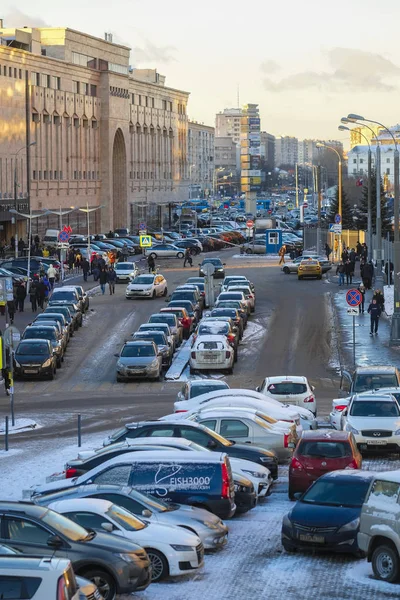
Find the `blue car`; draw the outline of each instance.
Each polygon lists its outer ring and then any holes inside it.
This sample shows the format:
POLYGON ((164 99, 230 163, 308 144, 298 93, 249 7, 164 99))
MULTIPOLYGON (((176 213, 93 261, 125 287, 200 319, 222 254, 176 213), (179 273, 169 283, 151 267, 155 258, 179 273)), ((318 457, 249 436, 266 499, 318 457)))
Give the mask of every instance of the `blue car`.
POLYGON ((289 552, 297 550, 331 551, 335 552, 360 554, 357 542, 357 535, 359 528, 361 509, 374 474, 366 471, 341 470, 328 473, 320 477, 303 495, 299 494, 299 498, 293 509, 283 518, 281 539, 284 549, 289 552))

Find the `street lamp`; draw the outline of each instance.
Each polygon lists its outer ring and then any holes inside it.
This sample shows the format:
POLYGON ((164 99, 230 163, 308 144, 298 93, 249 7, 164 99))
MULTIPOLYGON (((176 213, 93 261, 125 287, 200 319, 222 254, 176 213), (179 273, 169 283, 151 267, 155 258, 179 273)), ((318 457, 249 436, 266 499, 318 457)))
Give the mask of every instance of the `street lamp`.
MULTIPOLYGON (((367 221, 368 243, 368 248, 369 258, 371 258, 372 246, 372 182, 371 180, 372 162, 371 145, 367 137, 360 131, 360 136, 364 138, 368 145, 368 177, 367 200, 367 221)), ((337 128, 341 131, 352 131, 350 128, 344 125, 341 125, 337 128)), ((343 118, 342 117, 341 121, 350 123, 349 119, 343 118)))
MULTIPOLYGON (((342 229, 342 160, 340 153, 333 147, 319 142, 316 144, 317 148, 324 148, 332 151, 337 155, 338 161, 338 213, 341 218, 341 222, 340 224, 342 229)), ((341 244, 342 240, 342 236, 340 232, 339 237, 339 248, 340 254, 342 251, 342 246, 341 244)), ((320 230, 320 222, 318 222, 318 229, 320 230)), ((318 238, 318 231, 317 236, 318 238)), ((320 231, 319 235, 320 237, 320 231)))
MULTIPOLYGON (((62 218, 63 216, 72 212, 76 210, 76 208, 72 206, 68 209, 62 210, 61 205, 59 209, 60 210, 44 209, 48 212, 45 214, 54 214, 59 216, 59 225, 60 233, 62 230, 62 218)), ((61 272, 61 281, 65 280, 64 279, 64 271, 65 251, 63 247, 60 252, 61 272)))
POLYGON ((89 215, 90 213, 100 209, 104 206, 103 205, 92 208, 89 208, 88 201, 87 204, 86 208, 78 208, 78 210, 87 214, 87 239, 88 245, 87 244, 88 255, 88 259, 90 263, 90 219, 89 215))
POLYGON ((30 205, 30 210, 29 214, 21 213, 14 209, 10 209, 9 212, 13 214, 18 215, 24 218, 29 220, 28 239, 28 251, 27 274, 27 284, 26 289, 28 295, 30 286, 30 276, 31 254, 31 247, 32 225, 32 220, 47 215, 49 211, 45 211, 37 215, 32 215, 32 210, 30 205))
MULTIPOLYGON (((36 145, 35 140, 29 144, 22 147, 14 154, 14 199, 15 205, 14 212, 18 214, 17 209, 17 157, 19 154, 21 152, 32 146, 36 145)), ((18 258, 18 238, 17 221, 15 218, 15 232, 16 230, 15 239, 15 258, 18 258)), ((30 175, 28 172, 27 176, 30 177, 30 175)), ((9 212, 13 212, 11 209, 9 212)))

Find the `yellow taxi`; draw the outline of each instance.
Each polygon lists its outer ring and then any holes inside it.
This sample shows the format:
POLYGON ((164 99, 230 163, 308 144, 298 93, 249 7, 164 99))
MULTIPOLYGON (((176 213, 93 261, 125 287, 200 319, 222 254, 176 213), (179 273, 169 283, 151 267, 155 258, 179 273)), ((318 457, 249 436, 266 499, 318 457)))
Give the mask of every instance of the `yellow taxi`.
POLYGON ((314 277, 318 279, 322 279, 322 268, 318 260, 313 259, 309 258, 311 259, 306 259, 302 260, 298 268, 298 280, 301 280, 306 277, 314 277))

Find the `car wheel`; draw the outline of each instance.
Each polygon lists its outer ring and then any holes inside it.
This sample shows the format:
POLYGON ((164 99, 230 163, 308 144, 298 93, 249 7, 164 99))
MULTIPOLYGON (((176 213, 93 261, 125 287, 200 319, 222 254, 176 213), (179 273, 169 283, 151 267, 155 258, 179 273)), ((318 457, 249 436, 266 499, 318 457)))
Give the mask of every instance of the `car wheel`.
POLYGON ((54 380, 55 375, 56 373, 56 369, 53 369, 49 375, 48 374, 48 378, 50 381, 54 380))
POLYGON ((155 299, 156 297, 156 292, 157 291, 153 290, 152 297, 152 299, 155 299))
POLYGON ((251 248, 247 248, 246 250, 246 254, 252 254, 253 252, 251 248))
POLYGON ((182 259, 184 257, 184 253, 182 252, 178 252, 177 254, 177 258, 180 259, 182 259))
POLYGON ((168 295, 168 290, 166 286, 163 293, 164 298, 165 297, 168 295))
POLYGON ((81 573, 85 578, 91 580, 97 587, 104 600, 114 600, 116 597, 116 585, 114 579, 105 571, 99 569, 97 570, 89 571, 85 571, 81 573))
POLYGON ((156 550, 151 548, 145 548, 150 561, 151 566, 152 578, 151 576, 152 582, 160 581, 168 576, 169 572, 169 567, 168 562, 163 554, 156 550))
POLYGON ((302 278, 301 276, 298 276, 298 279, 299 281, 303 279, 302 278))
POLYGON ((400 571, 399 556, 396 549, 393 546, 386 544, 376 547, 372 555, 372 567, 375 576, 379 579, 392 583, 398 580, 400 571))
POLYGON ((321 275, 316 278, 319 280, 323 279, 322 278, 322 275, 321 275))
POLYGON ((297 492, 294 492, 290 486, 289 484, 288 495, 289 499, 292 501, 296 500, 295 499, 294 494, 297 492))
POLYGON ((56 365, 57 363, 57 368, 61 368, 62 364, 62 358, 58 359, 57 358, 57 362, 56 365))
POLYGON ((283 270, 284 273, 286 274, 290 274, 290 269, 288 267, 284 267, 283 270))

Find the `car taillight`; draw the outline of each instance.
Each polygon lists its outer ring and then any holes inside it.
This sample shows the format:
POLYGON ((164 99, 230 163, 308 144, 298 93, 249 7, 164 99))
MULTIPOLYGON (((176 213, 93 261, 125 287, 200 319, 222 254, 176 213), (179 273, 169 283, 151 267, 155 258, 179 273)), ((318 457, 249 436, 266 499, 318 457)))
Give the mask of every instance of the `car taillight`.
POLYGON ((315 400, 315 398, 311 395, 309 396, 304 399, 304 403, 313 403, 315 400))
POLYGON ((176 413, 180 413, 189 412, 186 410, 180 409, 182 410, 177 410, 173 411, 176 413))
POLYGON ((231 352, 230 351, 226 351, 226 358, 230 358, 231 354, 231 352))
POLYGON ((224 462, 222 465, 222 498, 229 498, 230 496, 230 486, 229 475, 227 466, 224 462))
POLYGON ((284 436, 284 448, 288 448, 289 440, 290 435, 285 433, 284 436))
POLYGON ((359 467, 357 462, 354 458, 345 468, 345 470, 349 470, 358 469, 359 467))
POLYGON ((58 579, 57 590, 57 600, 68 600, 69 596, 68 594, 67 596, 67 588, 66 590, 67 584, 64 575, 63 575, 58 579))
POLYGON ((251 294, 247 296, 249 297, 248 298, 252 299, 255 297, 251 294))
POLYGON ((301 470, 303 469, 303 465, 301 463, 296 457, 292 457, 291 463, 291 467, 294 469, 301 470))
POLYGON ((347 405, 337 405, 335 408, 336 411, 341 412, 345 409, 348 408, 347 405))
POLYGON ((228 334, 227 339, 230 341, 235 341, 235 335, 233 334, 228 334))
POLYGON ((194 359, 196 358, 196 352, 194 351, 192 352, 191 353, 191 358, 194 359))
POLYGON ((76 477, 78 473, 76 468, 67 467, 65 472, 66 474, 66 479, 76 477))

